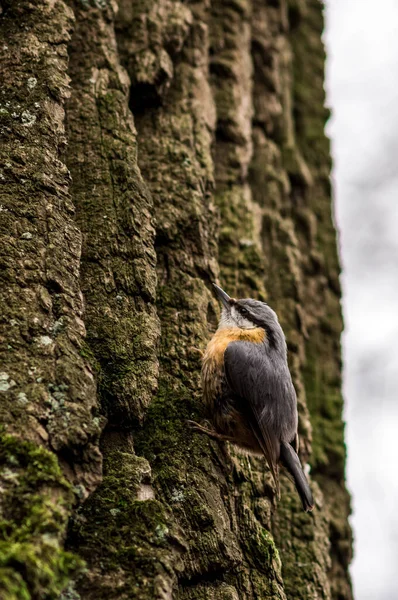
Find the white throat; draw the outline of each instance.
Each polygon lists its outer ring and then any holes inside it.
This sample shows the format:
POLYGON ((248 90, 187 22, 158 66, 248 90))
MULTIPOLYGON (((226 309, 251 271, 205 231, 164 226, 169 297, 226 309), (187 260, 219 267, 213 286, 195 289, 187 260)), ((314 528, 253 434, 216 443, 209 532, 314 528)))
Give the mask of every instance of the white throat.
POLYGON ((235 328, 246 330, 255 329, 257 326, 248 319, 241 315, 237 309, 233 305, 229 311, 223 306, 222 311, 218 326, 218 329, 235 328))

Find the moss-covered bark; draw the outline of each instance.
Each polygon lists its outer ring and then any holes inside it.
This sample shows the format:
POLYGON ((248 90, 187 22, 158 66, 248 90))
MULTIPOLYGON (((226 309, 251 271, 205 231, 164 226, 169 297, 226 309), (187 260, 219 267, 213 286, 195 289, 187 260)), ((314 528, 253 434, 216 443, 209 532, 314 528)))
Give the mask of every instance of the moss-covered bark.
POLYGON ((4 428, 0 443, 1 512, 0 568, 5 599, 45 598, 84 599, 170 598, 191 599, 352 599, 347 566, 350 559, 349 500, 345 487, 339 338, 341 325, 335 233, 331 216, 329 146, 323 132, 325 117, 323 85, 322 8, 318 0, 216 0, 187 3, 165 0, 85 0, 26 2, 9 0, 1 18, 7 98, 0 98, 5 167, 1 179, 5 192, 1 207, 4 275, 4 358, 0 382, 4 428), (288 339, 292 371, 299 399, 302 460, 309 463, 317 507, 312 515, 304 514, 290 480, 283 478, 281 502, 276 500, 273 484, 263 460, 251 458, 187 429, 186 420, 203 418, 199 377, 201 353, 216 324, 218 309, 209 283, 219 278, 231 294, 248 295, 269 301, 277 309, 288 339))
POLYGON ((74 208, 70 193, 70 175, 60 155, 65 144, 64 105, 68 94, 67 45, 73 21, 73 13, 62 1, 33 3, 22 1, 3 3, 0 21, 0 77, 2 82, 0 114, 1 193, 0 222, 1 333, 0 420, 4 429, 0 442, 0 511, 1 515, 0 596, 7 599, 56 598, 76 562, 63 552, 66 524, 73 502, 83 499, 98 486, 101 476, 101 455, 98 448, 101 420, 96 413, 96 386, 91 366, 82 353, 85 331, 79 276, 81 235, 74 221, 74 208))

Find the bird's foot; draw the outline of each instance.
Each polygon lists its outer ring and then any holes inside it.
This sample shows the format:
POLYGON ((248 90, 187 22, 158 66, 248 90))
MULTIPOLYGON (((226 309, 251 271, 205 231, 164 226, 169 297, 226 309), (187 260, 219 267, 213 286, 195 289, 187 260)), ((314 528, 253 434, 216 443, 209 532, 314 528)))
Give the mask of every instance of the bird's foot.
POLYGON ((230 437, 216 432, 216 431, 207 428, 193 421, 189 420, 188 419, 187 423, 193 430, 207 435, 213 439, 215 439, 223 441, 230 441, 231 439, 230 437))
POLYGON ((203 358, 204 354, 204 351, 201 349, 194 346, 189 347, 189 349, 194 353, 199 354, 200 358, 203 358))

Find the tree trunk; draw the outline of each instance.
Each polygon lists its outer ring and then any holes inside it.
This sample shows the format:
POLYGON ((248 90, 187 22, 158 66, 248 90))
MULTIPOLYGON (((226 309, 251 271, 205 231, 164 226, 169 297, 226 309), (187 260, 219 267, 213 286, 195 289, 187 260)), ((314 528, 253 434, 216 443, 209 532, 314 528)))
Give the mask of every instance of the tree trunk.
POLYGON ((2 314, 0 395, 1 401, 0 466, 1 493, 0 596, 7 600, 22 599, 249 599, 352 599, 348 567, 351 556, 350 504, 344 481, 345 446, 342 418, 340 336, 342 327, 336 236, 331 213, 329 144, 323 130, 326 117, 323 86, 322 6, 318 0, 219 0, 182 3, 172 0, 101 0, 5 0, 0 19, 3 91, 0 98, 1 141, 1 302, 2 314), (302 462, 309 462, 316 507, 312 514, 304 514, 291 481, 282 475, 282 497, 279 502, 265 460, 246 456, 232 446, 220 444, 188 429, 185 420, 204 418, 200 385, 201 354, 216 325, 219 309, 209 283, 218 279, 230 295, 263 298, 276 309, 288 340, 290 364, 298 396, 302 462))

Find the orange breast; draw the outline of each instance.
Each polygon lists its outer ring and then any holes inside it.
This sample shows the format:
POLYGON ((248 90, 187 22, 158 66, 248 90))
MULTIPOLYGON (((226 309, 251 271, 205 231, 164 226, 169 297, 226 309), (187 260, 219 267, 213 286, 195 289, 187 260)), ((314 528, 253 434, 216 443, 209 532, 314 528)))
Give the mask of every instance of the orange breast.
POLYGON ((221 395, 224 375, 224 353, 229 343, 236 341, 249 341, 253 343, 262 343, 265 339, 265 331, 261 328, 255 328, 248 330, 244 330, 237 328, 226 328, 218 330, 208 344, 203 358, 202 373, 203 398, 210 411, 214 414, 214 401, 221 395))
POLYGON ((224 358, 224 353, 229 343, 236 341, 248 341, 254 343, 260 343, 264 341, 265 337, 265 330, 261 328, 256 328, 243 330, 238 328, 224 328, 217 331, 207 346, 203 359, 204 363, 208 361, 214 361, 218 364, 222 363, 224 358))

